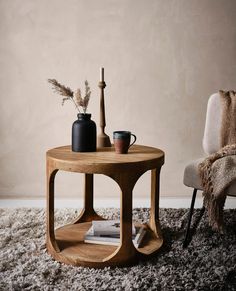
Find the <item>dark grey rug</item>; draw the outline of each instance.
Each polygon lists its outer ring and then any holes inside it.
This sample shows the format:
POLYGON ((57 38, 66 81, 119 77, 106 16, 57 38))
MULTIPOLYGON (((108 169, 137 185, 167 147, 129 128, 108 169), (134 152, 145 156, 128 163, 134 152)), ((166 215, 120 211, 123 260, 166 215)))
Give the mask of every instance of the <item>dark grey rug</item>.
MULTIPOLYGON (((157 256, 148 261, 142 262, 135 266, 126 268, 118 268, 92 269, 65 265, 55 261, 47 254, 45 247, 45 211, 41 209, 19 209, 0 209, 0 290, 133 290, 236 290, 236 210, 225 210, 226 232, 224 236, 212 231, 207 224, 206 213, 203 217, 197 229, 195 236, 187 249, 182 249, 182 243, 188 210, 178 209, 160 209, 160 218, 165 241, 164 246, 157 256)), ((73 209, 56 210, 57 225, 64 224, 79 214, 73 209)), ((147 221, 150 213, 147 209, 134 209, 133 215, 136 220, 147 221)), ((99 213, 109 218, 116 218, 120 215, 117 209, 99 209, 99 213)), ((200 214, 198 209, 195 218, 200 214)))

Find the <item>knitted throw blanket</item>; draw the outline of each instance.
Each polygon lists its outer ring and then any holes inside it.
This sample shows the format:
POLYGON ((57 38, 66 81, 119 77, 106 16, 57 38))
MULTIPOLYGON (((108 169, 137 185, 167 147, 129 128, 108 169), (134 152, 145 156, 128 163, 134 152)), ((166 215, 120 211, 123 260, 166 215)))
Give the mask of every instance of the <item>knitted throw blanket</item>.
POLYGON ((235 144, 236 142, 236 92, 234 91, 229 91, 225 92, 221 90, 222 91, 219 91, 221 99, 222 107, 222 114, 221 135, 221 147, 223 147, 227 145, 235 144))
POLYGON ((203 162, 199 164, 199 172, 202 182, 203 187, 204 205, 208 209, 209 223, 212 227, 212 228, 221 232, 223 231, 223 210, 225 201, 227 194, 227 189, 234 180, 236 180, 236 92, 232 91, 224 92, 225 91, 220 91, 222 106, 221 142, 222 149, 206 158, 203 162))

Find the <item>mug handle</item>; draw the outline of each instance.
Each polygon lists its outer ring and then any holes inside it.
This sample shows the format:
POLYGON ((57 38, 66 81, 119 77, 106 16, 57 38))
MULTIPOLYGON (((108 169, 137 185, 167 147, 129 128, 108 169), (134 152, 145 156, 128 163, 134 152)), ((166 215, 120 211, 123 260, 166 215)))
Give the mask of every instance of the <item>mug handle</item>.
POLYGON ((135 135, 131 133, 131 137, 132 135, 134 137, 134 141, 129 145, 129 148, 135 143, 137 139, 136 135, 135 135))

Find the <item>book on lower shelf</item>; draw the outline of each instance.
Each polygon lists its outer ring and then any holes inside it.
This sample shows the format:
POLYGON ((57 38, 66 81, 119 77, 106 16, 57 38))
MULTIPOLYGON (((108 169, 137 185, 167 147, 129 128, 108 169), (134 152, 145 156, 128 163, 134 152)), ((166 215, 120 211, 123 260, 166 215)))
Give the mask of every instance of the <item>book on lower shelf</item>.
MULTIPOLYGON (((120 227, 116 226, 116 230, 115 231, 111 230, 111 232, 108 231, 109 227, 105 231, 100 231, 98 236, 97 232, 94 232, 94 226, 96 224, 95 229, 98 223, 94 221, 93 220, 92 225, 85 235, 84 240, 85 243, 109 245, 119 246, 120 242, 120 227)), ((132 229, 132 239, 134 246, 138 248, 140 245, 146 232, 146 228, 144 226, 136 227, 133 224, 132 229)), ((114 227, 113 226, 114 223, 119 223, 119 220, 118 222, 113 220, 113 221, 105 220, 107 221, 99 221, 99 229, 103 229, 105 230, 105 225, 114 227), (104 223, 102 228, 101 224, 104 223)))
MULTIPOLYGON (((99 236, 104 235, 113 236, 117 235, 118 237, 120 234, 120 221, 118 220, 95 220, 93 221, 92 222, 92 228, 91 233, 95 236, 99 236)), ((136 230, 135 229, 134 224, 132 224, 132 235, 134 235, 136 234, 136 230)))

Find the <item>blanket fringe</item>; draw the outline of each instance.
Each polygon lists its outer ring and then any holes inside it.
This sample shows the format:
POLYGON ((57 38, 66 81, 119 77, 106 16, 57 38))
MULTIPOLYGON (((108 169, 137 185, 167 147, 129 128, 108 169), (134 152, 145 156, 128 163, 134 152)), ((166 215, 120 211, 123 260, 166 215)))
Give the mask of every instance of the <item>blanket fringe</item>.
POLYGON ((204 201, 204 205, 208 211, 209 223, 212 228, 222 233, 224 228, 223 221, 223 211, 226 198, 227 194, 227 186, 221 194, 217 196, 214 194, 214 190, 212 178, 212 166, 215 161, 224 157, 231 155, 236 155, 236 144, 231 144, 233 145, 228 145, 224 147, 217 152, 213 154, 208 157, 201 163, 200 163, 198 167, 204 191, 203 192, 204 201))

